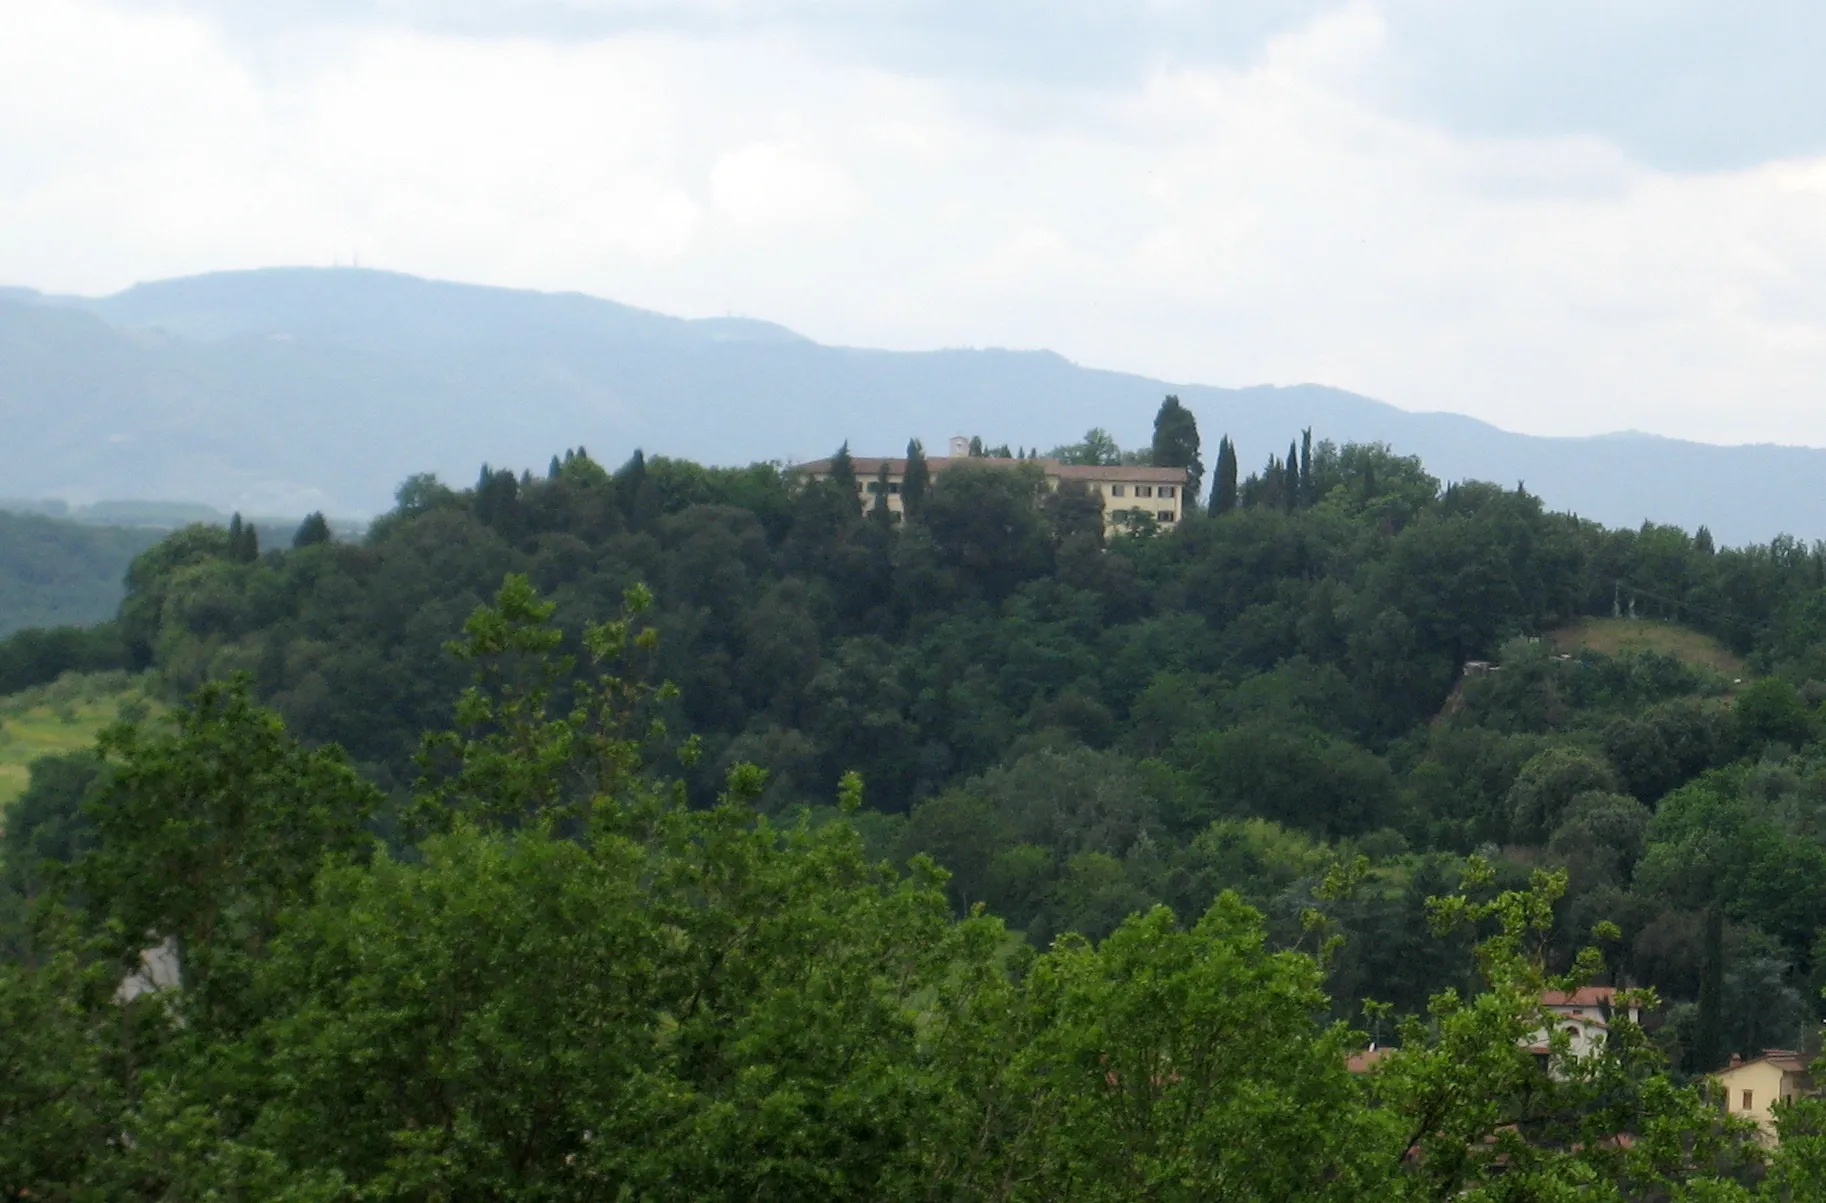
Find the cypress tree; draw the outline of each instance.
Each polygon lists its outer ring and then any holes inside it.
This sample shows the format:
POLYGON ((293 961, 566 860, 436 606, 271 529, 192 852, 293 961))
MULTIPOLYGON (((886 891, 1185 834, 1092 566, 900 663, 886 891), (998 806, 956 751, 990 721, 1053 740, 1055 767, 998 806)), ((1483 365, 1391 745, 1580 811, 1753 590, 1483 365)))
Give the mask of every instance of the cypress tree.
POLYGON ((548 479, 556 479, 560 475, 561 469, 560 461, 557 455, 552 456, 548 469, 548 479))
MULTIPOLYGON (((658 520, 662 508, 656 487, 650 477, 642 450, 637 447, 628 460, 613 476, 614 493, 617 503, 630 529, 643 531, 658 520)), ((580 471, 589 463, 586 450, 580 446, 577 450, 575 470, 580 471)))
POLYGON ((1210 500, 1210 511, 1213 516, 1235 511, 1238 501, 1238 462, 1234 444, 1227 435, 1221 438, 1218 452, 1216 474, 1210 500))
POLYGON ((1702 973, 1698 1001, 1698 1011, 1694 1042, 1689 1069, 1697 1073, 1708 1073, 1722 1067, 1728 1054, 1724 1036, 1723 995, 1724 957, 1722 912, 1714 903, 1707 911, 1702 950, 1702 973))
POLYGON ((332 534, 323 512, 319 511, 306 516, 294 536, 292 546, 296 549, 331 542, 332 534))
POLYGON ((916 519, 930 490, 930 472, 921 441, 913 438, 908 445, 901 494, 904 512, 908 520, 916 519))
POLYGON ((851 498, 859 513, 861 506, 861 492, 853 461, 846 440, 831 459, 830 479, 843 494, 851 498))
POLYGON ((983 442, 980 436, 974 436, 970 439, 968 454, 970 458, 982 458, 985 454, 983 442))
POLYGON ((1314 500, 1314 483, 1312 477, 1312 431, 1309 426, 1302 431, 1300 458, 1300 502, 1302 506, 1310 506, 1314 500))
POLYGON ((1289 452, 1285 465, 1282 504, 1288 512, 1300 507, 1301 502, 1298 448, 1295 443, 1290 441, 1289 452))
POLYGON ((258 559, 259 552, 257 531, 251 523, 245 523, 239 513, 235 512, 232 516, 228 529, 227 550, 227 558, 234 562, 250 563, 258 559))
POLYGON ((892 524, 893 514, 889 506, 889 492, 890 470, 889 461, 884 459, 881 463, 875 479, 876 491, 869 513, 870 520, 886 528, 892 524))

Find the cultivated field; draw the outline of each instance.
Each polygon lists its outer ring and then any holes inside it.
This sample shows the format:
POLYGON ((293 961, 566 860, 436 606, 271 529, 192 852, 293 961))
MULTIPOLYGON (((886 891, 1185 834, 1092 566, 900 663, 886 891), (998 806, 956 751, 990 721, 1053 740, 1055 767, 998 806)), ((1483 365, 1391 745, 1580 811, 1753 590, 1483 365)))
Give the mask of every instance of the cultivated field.
POLYGON ((120 672, 86 676, 70 675, 50 684, 0 698, 0 807, 4 807, 27 787, 30 762, 40 757, 70 752, 90 746, 100 729, 124 716, 155 713, 161 708, 144 693, 143 683, 120 672))
POLYGON ((1557 651, 1570 653, 1587 649, 1607 655, 1628 651, 1652 651, 1675 658, 1692 665, 1717 672, 1733 680, 1745 678, 1744 661, 1712 637, 1679 625, 1649 619, 1585 618, 1550 633, 1547 637, 1557 651))

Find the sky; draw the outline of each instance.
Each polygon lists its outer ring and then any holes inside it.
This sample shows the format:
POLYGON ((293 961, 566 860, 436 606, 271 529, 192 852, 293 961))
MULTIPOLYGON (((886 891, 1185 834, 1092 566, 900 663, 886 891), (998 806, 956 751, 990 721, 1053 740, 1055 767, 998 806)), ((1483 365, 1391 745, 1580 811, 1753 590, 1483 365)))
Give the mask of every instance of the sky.
POLYGON ((589 293, 684 316, 738 314, 780 322, 824 343, 907 349, 970 346, 1051 348, 1082 364, 1214 385, 1323 382, 1417 410, 1451 410, 1532 434, 1589 434, 1628 428, 1715 442, 1826 444, 1826 71, 1826 4, 1770 0, 1752 6, 1687 0, 1134 0, 0 0, 0 283, 92 295, 167 276, 262 265, 356 263, 454 280, 589 293))

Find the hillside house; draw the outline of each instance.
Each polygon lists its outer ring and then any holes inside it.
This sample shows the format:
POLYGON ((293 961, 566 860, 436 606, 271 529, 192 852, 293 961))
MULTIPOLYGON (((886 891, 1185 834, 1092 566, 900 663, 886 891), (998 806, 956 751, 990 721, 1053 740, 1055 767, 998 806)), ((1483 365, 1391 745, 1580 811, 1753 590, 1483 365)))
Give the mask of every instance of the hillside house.
MULTIPOLYGON (((1570 1056, 1582 1057, 1598 1050, 1607 1037, 1609 1026, 1618 1012, 1616 997, 1619 988, 1611 986, 1586 986, 1570 993, 1551 991, 1543 993, 1540 1004, 1552 1027, 1537 1030, 1528 1040, 1529 1050, 1544 1061, 1550 1054, 1550 1031, 1563 1031, 1568 1036, 1570 1056)), ((1624 1010, 1630 1022, 1640 1023, 1640 1009, 1632 1003, 1624 1010)))
POLYGON ((1815 1093, 1808 1063, 1792 1050, 1770 1049, 1749 1062, 1734 1054, 1730 1065, 1712 1076, 1722 1092, 1722 1104, 1729 1115, 1756 1122, 1762 1142, 1773 1145, 1778 1140, 1774 1114, 1775 1104, 1815 1093))
MULTIPOLYGON (((1103 501, 1106 535, 1119 531, 1131 513, 1138 511, 1168 529, 1182 520, 1192 499, 1187 496, 1189 477, 1187 469, 1123 465, 1075 465, 1048 458, 1022 459, 969 456, 969 439, 955 436, 951 441, 949 456, 927 456, 927 468, 934 478, 955 464, 992 467, 1035 466, 1042 474, 1048 487, 1056 490, 1064 480, 1080 481, 1103 501)), ((894 521, 900 521, 905 511, 900 496, 906 468, 905 458, 852 456, 860 503, 866 509, 872 507, 877 493, 885 487, 887 504, 894 521), (885 485, 880 478, 883 465, 888 469, 885 485)), ((831 469, 831 460, 827 458, 795 466, 792 470, 814 479, 827 479, 831 469)))

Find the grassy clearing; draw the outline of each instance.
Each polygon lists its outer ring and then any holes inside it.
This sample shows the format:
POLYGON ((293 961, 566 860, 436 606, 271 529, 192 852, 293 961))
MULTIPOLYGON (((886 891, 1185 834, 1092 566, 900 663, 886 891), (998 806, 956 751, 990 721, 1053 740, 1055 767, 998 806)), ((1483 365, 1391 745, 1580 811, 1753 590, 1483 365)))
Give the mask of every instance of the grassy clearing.
POLYGON ((1731 680, 1746 678, 1744 661, 1711 637, 1680 625, 1648 619, 1585 618, 1549 634, 1547 638, 1558 652, 1572 653, 1584 649, 1613 656, 1626 651, 1650 651, 1669 656, 1691 665, 1717 672, 1731 680))
POLYGON ((30 763, 37 758, 71 752, 91 746, 99 730, 126 715, 158 713, 162 708, 147 695, 143 681, 117 672, 86 675, 67 675, 56 682, 0 698, 0 808, 9 803, 27 787, 30 763))

